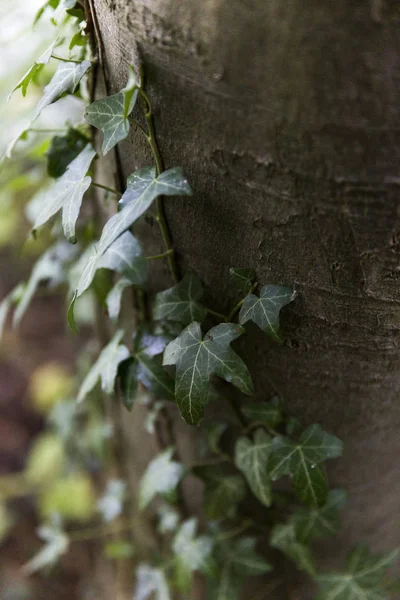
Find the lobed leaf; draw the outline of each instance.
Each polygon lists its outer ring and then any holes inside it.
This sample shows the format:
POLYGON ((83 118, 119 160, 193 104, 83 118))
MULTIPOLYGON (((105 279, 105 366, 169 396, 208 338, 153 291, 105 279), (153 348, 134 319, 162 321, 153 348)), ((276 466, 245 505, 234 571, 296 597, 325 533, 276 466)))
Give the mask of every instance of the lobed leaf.
POLYGON ((82 151, 69 165, 65 173, 49 188, 44 192, 40 191, 33 199, 35 201, 40 201, 40 209, 36 215, 33 226, 33 234, 37 228, 44 224, 61 209, 64 234, 67 239, 71 244, 76 242, 75 226, 81 207, 83 196, 91 184, 91 178, 86 175, 93 160, 96 154, 91 145, 89 143, 82 151))
POLYGON ((104 136, 102 148, 103 156, 121 141, 127 137, 130 127, 128 118, 136 103, 138 95, 138 85, 135 73, 133 67, 130 67, 130 72, 127 84, 121 91, 113 95, 94 102, 87 107, 85 114, 85 118, 89 123, 103 132, 104 136))
POLYGON ((181 589, 186 590, 190 587, 191 576, 194 571, 205 571, 213 546, 213 541, 211 537, 204 535, 196 536, 197 524, 197 519, 191 518, 183 523, 175 536, 172 546, 176 559, 178 578, 178 584, 181 589))
POLYGON ((164 573, 161 569, 154 568, 144 563, 138 565, 136 572, 136 581, 134 595, 134 600, 171 600, 167 582, 164 573))
POLYGON ((203 287, 199 278, 194 273, 186 273, 183 279, 176 285, 164 291, 160 292, 156 295, 154 310, 154 320, 166 320, 178 322, 185 326, 189 324, 193 321, 197 321, 201 322, 207 315, 207 310, 198 302, 201 298, 203 294, 203 287))
POLYGON ((272 285, 266 285, 261 289, 260 298, 252 294, 248 295, 245 299, 239 314, 239 320, 240 324, 244 324, 251 319, 254 322, 267 334, 276 340, 280 340, 279 327, 279 316, 281 309, 295 298, 296 294, 293 290, 287 287, 272 285))
POLYGON ((174 168, 164 172, 156 178, 155 168, 150 167, 146 167, 137 171, 130 176, 127 181, 127 188, 119 203, 121 210, 110 219, 106 224, 101 235, 98 251, 99 255, 103 254, 110 245, 136 221, 143 215, 150 206, 156 197, 162 195, 191 195, 191 189, 180 168, 174 168))
POLYGON ((214 374, 234 385, 245 394, 250 394, 254 391, 251 377, 245 364, 239 356, 230 347, 231 342, 240 336, 244 331, 242 327, 233 324, 223 323, 213 328, 205 335, 203 339, 199 322, 193 322, 173 341, 168 345, 164 353, 164 365, 176 365, 175 397, 184 419, 190 424, 198 424, 203 417, 204 409, 208 401, 209 379, 214 374))
POLYGON ((47 172, 50 177, 57 178, 61 177, 67 169, 69 164, 77 157, 87 144, 89 140, 86 136, 77 129, 70 127, 64 136, 56 136, 52 138, 50 146, 47 152, 47 172))
POLYGON ((58 524, 53 524, 51 525, 44 525, 38 528, 38 535, 44 542, 44 547, 27 563, 23 566, 23 570, 26 575, 29 575, 42 569, 54 565, 60 557, 68 551, 69 547, 69 539, 58 524))
POLYGON ((108 294, 106 298, 106 303, 109 317, 113 322, 117 322, 120 313, 123 293, 126 288, 131 286, 132 284, 130 280, 122 276, 113 287, 108 294))
POLYGON ((270 538, 270 545, 278 549, 291 559, 299 569, 308 573, 313 576, 316 574, 316 569, 310 548, 297 540, 295 529, 293 524, 278 524, 273 527, 270 538))
POLYGON ((98 358, 90 370, 83 382, 79 390, 77 398, 78 403, 82 402, 93 389, 101 378, 102 389, 107 395, 113 395, 115 381, 119 364, 130 356, 128 348, 120 343, 123 336, 123 331, 119 329, 107 346, 103 349, 98 358))
POLYGON ((65 93, 74 94, 82 78, 91 66, 90 61, 85 60, 80 63, 70 62, 62 62, 58 67, 56 72, 48 85, 44 89, 43 95, 37 106, 33 116, 33 121, 40 115, 43 109, 57 100, 65 93))
POLYGON ((241 407, 243 413, 250 421, 264 423, 267 427, 274 428, 278 426, 283 421, 283 408, 281 400, 277 396, 268 402, 254 402, 246 404, 241 407))
POLYGON ((253 441, 246 437, 241 437, 237 440, 235 450, 235 464, 241 470, 247 481, 252 491, 259 501, 266 506, 270 506, 272 498, 271 495, 271 479, 268 467, 268 458, 271 450, 272 438, 262 428, 255 431, 253 441))
POLYGON ((30 83, 33 79, 43 68, 49 61, 51 57, 53 51, 58 41, 58 37, 34 63, 28 70, 16 85, 8 96, 8 100, 17 89, 21 88, 22 94, 25 98, 27 90, 30 83))
POLYGON ((249 292, 256 277, 256 273, 254 269, 250 268, 235 268, 231 267, 229 273, 239 290, 248 293, 249 292))
POLYGON ((344 506, 347 494, 344 490, 337 489, 329 492, 326 503, 322 506, 317 508, 303 509, 296 510, 290 518, 290 522, 294 525, 297 539, 303 543, 308 543, 311 539, 325 537, 332 535, 336 535, 340 526, 340 521, 339 510, 344 506))

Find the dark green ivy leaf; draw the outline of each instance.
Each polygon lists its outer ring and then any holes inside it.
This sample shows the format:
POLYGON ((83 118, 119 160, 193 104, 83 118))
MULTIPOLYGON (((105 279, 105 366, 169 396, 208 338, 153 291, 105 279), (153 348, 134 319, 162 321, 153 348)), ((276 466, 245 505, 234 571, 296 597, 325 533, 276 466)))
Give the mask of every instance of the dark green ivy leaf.
POLYGON ((319 585, 320 591, 317 596, 317 600, 388 600, 389 595, 385 588, 385 579, 387 576, 387 571, 397 558, 398 554, 397 550, 391 552, 387 554, 371 554, 366 546, 357 546, 350 554, 347 561, 347 569, 343 572, 334 572, 317 575, 316 580, 319 585))
POLYGON ((90 61, 85 60, 79 63, 71 62, 62 62, 58 67, 56 72, 48 85, 44 89, 43 95, 36 108, 33 118, 34 121, 39 116, 43 109, 57 100, 65 93, 74 94, 82 78, 91 66, 90 61))
POLYGON ((138 88, 136 76, 133 68, 130 67, 129 79, 124 89, 113 95, 94 102, 87 107, 85 115, 85 119, 92 125, 99 129, 103 132, 104 136, 102 151, 104 155, 122 140, 126 138, 129 132, 129 122, 128 118, 136 103, 138 95, 138 88))
POLYGON ((168 342, 164 336, 143 332, 139 332, 135 337, 135 360, 136 376, 137 380, 141 382, 144 387, 155 394, 160 398, 166 399, 174 401, 175 397, 174 392, 174 382, 162 365, 162 354, 168 342))
POLYGON ((296 294, 291 288, 273 285, 266 285, 261 289, 260 298, 253 294, 248 295, 245 299, 239 314, 239 323, 244 324, 251 319, 254 322, 267 334, 277 340, 280 341, 279 326, 279 314, 282 308, 293 300, 296 294))
POLYGON ((241 437, 237 440, 235 450, 235 464, 241 470, 247 481, 252 491, 259 501, 266 506, 271 506, 271 479, 268 469, 268 458, 270 453, 272 438, 262 428, 255 431, 253 441, 246 437, 241 437))
POLYGON ((132 357, 120 364, 118 372, 119 380, 120 381, 121 395, 122 402, 129 412, 132 410, 137 394, 138 381, 136 371, 136 366, 133 358, 132 357))
POLYGON ((245 364, 239 356, 230 347, 231 342, 237 338, 243 333, 244 329, 237 325, 225 323, 218 325, 210 330, 203 338, 199 322, 193 322, 173 341, 167 347, 164 354, 164 365, 176 365, 176 375, 175 396, 183 417, 190 424, 198 424, 201 420, 208 400, 209 378, 214 374, 234 385, 245 394, 251 394, 253 390, 252 380, 245 364))
POLYGON ((278 426, 283 421, 283 409, 281 400, 277 396, 268 402, 255 402, 246 404, 241 407, 244 414, 250 421, 264 423, 267 427, 274 428, 278 426))
POLYGON ((193 468, 193 473, 202 479, 205 485, 204 498, 204 507, 205 513, 208 519, 213 520, 235 517, 238 505, 246 497, 246 487, 242 476, 238 475, 227 474, 219 465, 206 465, 204 466, 198 466, 193 468))
POLYGON ((308 543, 311 539, 324 537, 328 537, 337 533, 340 526, 340 516, 339 511, 344 506, 346 499, 346 491, 338 489, 329 491, 326 503, 319 508, 312 508, 308 509, 302 508, 296 510, 290 518, 290 522, 294 525, 297 539, 303 543, 308 543))
POLYGON ((247 293, 249 292, 256 277, 256 273, 254 269, 248 268, 235 268, 231 267, 229 272, 236 285, 240 291, 247 293))
POLYGON ((160 195, 191 195, 192 191, 180 168, 173 168, 166 171, 157 177, 154 167, 146 167, 137 171, 130 176, 127 181, 127 188, 119 203, 121 210, 108 221, 103 229, 99 244, 98 253, 100 255, 125 231, 146 212, 156 197, 160 195))
POLYGON ((273 527, 270 538, 270 545, 278 549, 287 556, 295 563, 299 570, 305 571, 311 575, 315 575, 315 566, 310 548, 297 540, 295 529, 293 524, 278 524, 273 527))
POLYGON ((294 490, 303 503, 312 507, 317 507, 322 505, 326 502, 328 490, 325 470, 319 463, 329 459, 336 458, 342 454, 343 444, 338 438, 326 432, 318 425, 312 425, 305 430, 297 442, 283 436, 278 436, 273 439, 268 465, 271 477, 274 481, 284 475, 289 475, 292 479, 294 490))
POLYGON ((61 177, 65 172, 69 164, 77 157, 90 140, 85 135, 78 130, 73 128, 69 128, 65 136, 56 136, 52 138, 51 144, 47 153, 47 171, 49 176, 55 178, 61 177))
POLYGON ((185 326, 189 324, 193 321, 197 321, 201 322, 207 315, 207 310, 198 302, 201 298, 203 294, 203 287, 199 278, 194 273, 186 273, 183 279, 176 285, 156 295, 154 311, 154 317, 157 321, 163 319, 178 322, 185 326))

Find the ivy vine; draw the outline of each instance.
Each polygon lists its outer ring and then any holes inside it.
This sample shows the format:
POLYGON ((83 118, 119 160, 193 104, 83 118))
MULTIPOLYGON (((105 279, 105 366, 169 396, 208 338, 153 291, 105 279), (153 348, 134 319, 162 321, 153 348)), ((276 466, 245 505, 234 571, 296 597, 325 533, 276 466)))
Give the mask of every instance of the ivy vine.
MULTIPOLYGON (((251 401, 254 389, 248 366, 231 344, 245 333, 245 325, 252 320, 270 339, 270 343, 281 343, 280 311, 296 299, 296 291, 290 287, 259 282, 253 269, 232 266, 229 273, 238 291, 238 299, 226 316, 203 303, 203 284, 194 272, 180 276, 174 248, 163 207, 169 196, 189 197, 193 192, 180 166, 165 169, 157 142, 152 103, 145 89, 143 73, 130 66, 125 87, 115 94, 94 101, 98 69, 102 67, 100 50, 87 34, 87 23, 95 20, 90 3, 73 0, 48 0, 36 17, 75 23, 71 39, 58 38, 36 60, 12 91, 25 93, 52 60, 59 65, 44 90, 28 127, 9 145, 4 160, 10 160, 19 141, 44 132, 33 125, 43 110, 66 94, 83 96, 82 83, 91 91, 83 123, 52 136, 47 153, 47 169, 50 183, 38 191, 28 204, 27 214, 34 237, 52 222, 53 243, 38 260, 28 281, 12 290, 0 305, 0 332, 10 309, 15 306, 14 323, 20 323, 38 286, 67 284, 69 301, 68 321, 75 330, 80 297, 93 291, 97 304, 108 311, 110 337, 101 335, 102 347, 90 366, 77 360, 81 383, 70 397, 58 402, 49 416, 49 430, 34 446, 23 474, 1 478, 1 515, 8 501, 21 494, 41 495, 41 514, 45 520, 38 532, 44 546, 24 568, 29 574, 55 563, 78 541, 132 530, 128 512, 129 486, 122 478, 110 477, 97 500, 97 526, 71 530, 69 522, 93 520, 93 488, 81 468, 94 460, 101 470, 113 453, 112 437, 96 400, 98 383, 107 397, 115 395, 130 411, 146 389, 149 395, 147 429, 154 433, 169 401, 176 404, 188 426, 201 425, 208 404, 220 394, 214 382, 225 380, 224 392, 233 412, 225 421, 201 426, 207 441, 204 460, 187 467, 180 462, 173 445, 165 447, 149 464, 141 480, 137 509, 141 511, 152 505, 158 516, 158 534, 163 538, 162 549, 151 564, 137 554, 134 599, 189 597, 193 572, 200 571, 207 580, 209 600, 235 600, 246 578, 272 572, 275 549, 316 582, 319 600, 383 600, 391 589, 386 571, 396 558, 396 551, 385 555, 371 554, 365 546, 354 547, 342 571, 321 573, 314 555, 313 540, 336 535, 347 494, 341 489, 329 489, 325 462, 342 456, 343 442, 316 423, 306 428, 290 415, 280 397, 251 401), (115 189, 110 182, 96 181, 103 157, 127 137, 133 124, 150 148, 154 163, 130 174, 123 189, 115 189), (200 530, 197 520, 182 515, 179 483, 189 474, 203 481, 206 527, 200 530), (136 223, 153 205, 164 246, 162 254, 148 257, 133 230, 136 223), (154 260, 167 260, 173 285, 150 298, 147 292, 148 272, 154 260), (135 334, 123 330, 120 317, 124 291, 132 288, 135 300, 135 334), (96 193, 117 204, 117 209, 102 228, 96 209, 96 193), (265 529, 244 510, 248 498, 262 507, 267 525, 265 529), (97 130, 102 136, 102 153, 95 152, 97 130), (65 507, 65 496, 76 496, 76 505, 65 507), (249 398, 237 401, 231 386, 249 398), (104 270, 112 273, 113 285, 103 277, 104 270)), ((123 537, 106 545, 110 560, 119 560, 137 552, 133 541, 123 537)))

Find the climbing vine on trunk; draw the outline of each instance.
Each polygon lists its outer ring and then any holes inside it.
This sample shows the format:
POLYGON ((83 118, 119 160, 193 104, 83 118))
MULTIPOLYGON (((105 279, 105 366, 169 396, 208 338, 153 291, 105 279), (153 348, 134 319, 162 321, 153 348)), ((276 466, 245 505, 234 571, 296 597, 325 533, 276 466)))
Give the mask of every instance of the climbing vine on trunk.
MULTIPOLYGON (((79 364, 80 382, 73 398, 58 403, 49 417, 50 433, 34 447, 17 490, 11 476, 3 494, 5 501, 21 493, 40 495, 42 516, 48 518, 39 531, 45 547, 24 567, 29 574, 56 562, 79 541, 130 529, 130 521, 124 510, 129 500, 127 482, 110 476, 97 500, 97 527, 71 530, 70 521, 93 519, 92 487, 83 471, 96 455, 98 466, 117 461, 99 402, 98 388, 131 411, 145 389, 151 399, 148 405, 150 431, 169 402, 176 403, 187 426, 203 429, 207 447, 202 461, 185 468, 171 445, 151 461, 142 477, 136 512, 153 506, 158 516, 158 532, 165 542, 151 565, 137 557, 134 599, 188 597, 194 572, 201 571, 207 582, 209 599, 234 600, 247 577, 273 572, 276 549, 317 582, 320 600, 378 600, 388 596, 390 585, 386 573, 397 554, 375 555, 362 545, 351 550, 342 572, 320 573, 313 550, 313 540, 336 535, 340 525, 339 513, 347 499, 344 490, 329 488, 325 462, 341 457, 342 441, 316 424, 305 428, 289 414, 283 401, 277 396, 258 403, 251 399, 255 388, 248 367, 234 341, 250 332, 245 326, 252 320, 275 344, 285 341, 281 326, 281 310, 297 298, 291 283, 259 282, 255 270, 232 265, 228 274, 237 290, 237 300, 226 315, 205 304, 202 282, 191 270, 181 275, 163 206, 171 195, 182 200, 195 193, 179 165, 166 168, 158 146, 151 98, 147 95, 143 70, 130 68, 125 87, 113 95, 94 100, 100 63, 93 42, 91 60, 85 22, 90 16, 90 3, 49 0, 37 18, 50 11, 67 11, 65 19, 77 23, 71 40, 56 39, 14 88, 25 95, 30 84, 51 60, 60 62, 33 114, 31 124, 8 148, 5 160, 10 160, 16 144, 36 131, 32 126, 43 110, 66 94, 81 94, 80 87, 85 80, 92 92, 85 113, 85 122, 53 137, 47 155, 51 184, 36 194, 29 203, 27 212, 35 237, 52 222, 54 243, 37 262, 27 283, 14 289, 0 305, 0 324, 9 309, 15 306, 14 322, 20 322, 39 284, 67 284, 69 301, 68 319, 72 329, 79 330, 79 302, 89 294, 99 304, 99 320, 110 319, 105 331, 113 331, 90 366, 79 364), (130 174, 123 189, 114 189, 112 182, 96 181, 104 157, 128 136, 132 125, 149 147, 154 162, 130 174), (189 474, 203 481, 206 528, 202 532, 195 518, 186 518, 180 509, 180 483, 189 474), (165 249, 161 254, 149 256, 135 235, 135 225, 153 207, 165 249), (152 297, 147 289, 148 274, 154 261, 168 262, 172 286, 152 297), (224 402, 231 410, 225 421, 202 424, 209 402, 224 402), (120 314, 125 290, 133 290, 132 322, 136 323, 134 333, 126 331, 120 314), (116 205, 116 210, 103 227, 97 216, 96 193, 116 205), (242 506, 250 498, 262 508, 265 525, 247 516, 242 506), (79 501, 73 509, 64 507, 63 496, 75 494, 79 501), (83 437, 90 423, 98 425, 95 442, 83 437), (96 155, 96 135, 102 135, 102 152, 96 155), (68 55, 62 57, 57 51, 66 47, 68 55), (225 442, 234 438, 233 448, 225 442)), ((120 560, 136 552, 135 544, 122 539, 107 545, 109 560, 120 560)))

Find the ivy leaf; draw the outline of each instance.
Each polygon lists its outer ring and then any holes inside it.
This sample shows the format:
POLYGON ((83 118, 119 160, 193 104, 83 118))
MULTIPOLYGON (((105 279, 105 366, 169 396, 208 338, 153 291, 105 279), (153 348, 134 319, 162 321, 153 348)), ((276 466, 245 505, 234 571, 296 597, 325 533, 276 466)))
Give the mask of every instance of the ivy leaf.
POLYGON ((56 72, 48 85, 44 89, 43 95, 37 106, 33 117, 33 121, 39 116, 43 109, 57 100, 65 93, 74 94, 80 81, 87 71, 91 66, 90 61, 85 60, 80 63, 70 62, 62 62, 58 67, 56 72))
POLYGON ((278 524, 273 527, 270 538, 270 545, 273 547, 278 549, 292 560, 300 570, 304 571, 314 576, 316 572, 315 566, 310 548, 297 540, 294 524, 278 524))
POLYGON ((217 454, 221 453, 220 443, 221 439, 228 426, 226 423, 212 423, 207 430, 207 445, 210 452, 217 454))
POLYGON ((189 590, 191 579, 193 571, 206 571, 213 546, 213 541, 211 537, 204 535, 196 536, 197 526, 197 518, 192 518, 187 520, 182 524, 175 537, 172 545, 173 551, 176 557, 177 573, 178 587, 183 590, 189 590))
POLYGON ((97 269, 102 268, 110 269, 120 273, 126 277, 131 283, 140 286, 145 283, 147 276, 147 269, 141 246, 137 239, 128 231, 114 241, 113 243, 101 256, 94 245, 86 256, 86 263, 83 268, 76 289, 76 297, 80 297, 89 287, 93 280, 97 269))
POLYGON ((238 289, 246 293, 249 292, 256 277, 256 273, 254 269, 248 268, 235 268, 231 267, 229 272, 238 289))
POLYGON ((132 410, 137 394, 138 383, 134 358, 130 357, 129 359, 121 363, 119 367, 118 374, 121 392, 121 399, 124 406, 130 411, 132 410))
POLYGON ((348 557, 346 570, 343 572, 335 572, 318 575, 315 578, 321 590, 317 596, 317 600, 327 600, 331 599, 340 600, 387 600, 388 596, 385 586, 385 579, 387 571, 396 559, 398 555, 398 551, 396 550, 387 554, 371 554, 366 546, 358 546, 352 551, 348 557))
POLYGON ((150 334, 146 332, 140 332, 135 338, 135 358, 134 356, 136 375, 136 379, 141 382, 143 386, 161 398, 175 401, 174 386, 174 382, 167 372, 162 366, 162 355, 168 340, 163 336, 150 334))
POLYGON ((262 504, 269 507, 271 504, 271 480, 268 469, 268 459, 270 452, 272 441, 271 436, 261 429, 257 429, 254 434, 254 439, 253 443, 248 437, 241 437, 237 440, 235 450, 235 464, 243 473, 252 491, 262 504))
POLYGON ((29 575, 46 567, 54 565, 62 555, 68 551, 69 545, 69 540, 67 536, 62 530, 59 524, 55 524, 49 525, 44 525, 38 528, 37 532, 39 537, 45 542, 44 547, 27 563, 22 567, 25 574, 29 575))
POLYGON ((165 534, 176 530, 180 520, 179 513, 169 505, 161 505, 158 510, 158 516, 159 520, 157 529, 160 533, 165 534))
POLYGON ((106 490, 97 503, 97 507, 101 514, 104 522, 109 523, 122 514, 124 501, 126 494, 126 483, 121 480, 113 479, 107 482, 106 490))
POLYGON ((41 283, 46 281, 50 287, 55 287, 64 281, 66 276, 64 268, 66 263, 72 258, 74 250, 64 242, 60 242, 47 250, 37 262, 34 267, 27 283, 20 295, 17 307, 14 314, 13 325, 18 326, 22 319, 37 289, 41 283))
POLYGON ((113 287, 108 294, 106 298, 106 303, 109 317, 114 323, 117 322, 120 313, 123 293, 126 288, 131 286, 132 284, 130 280, 122 276, 113 287))
POLYGON ((206 516, 211 520, 215 520, 225 518, 230 518, 235 516, 238 504, 246 497, 246 487, 242 477, 238 475, 230 475, 225 473, 220 467, 209 465, 210 466, 196 467, 193 468, 193 473, 204 481, 205 485, 204 500, 204 508, 206 516))
POLYGON ((47 152, 47 172, 50 177, 57 178, 61 177, 67 169, 69 164, 77 157, 87 144, 89 140, 85 135, 78 130, 70 127, 65 136, 57 136, 53 137, 48 151, 47 152))
POLYGON ((94 102, 86 108, 85 118, 89 123, 102 131, 104 135, 102 151, 104 155, 128 135, 130 126, 128 118, 136 103, 138 95, 138 85, 135 73, 133 67, 130 67, 129 78, 126 87, 116 94, 94 102))
MULTIPOLYGON (((41 208, 36 216, 33 226, 33 233, 61 209, 64 234, 67 239, 70 243, 76 243, 75 226, 79 213, 82 202, 83 196, 91 184, 91 177, 85 176, 96 153, 89 143, 83 150, 69 165, 65 173, 48 189, 44 193, 39 191, 41 208)), ((38 197, 39 196, 35 196, 35 201, 38 197)))
POLYGON ((103 349, 98 358, 90 370, 82 384, 78 393, 77 402, 82 402, 95 386, 100 378, 101 379, 102 389, 107 395, 112 395, 114 390, 114 386, 119 364, 130 356, 128 348, 120 343, 123 336, 123 331, 119 329, 107 346, 103 349))
POLYGON ((171 600, 171 597, 169 593, 168 584, 163 571, 152 567, 144 563, 140 563, 136 571, 136 582, 134 594, 134 600, 149 600, 152 598, 155 600, 171 600))
POLYGON ((167 170, 157 177, 155 168, 150 167, 146 167, 137 171, 130 176, 127 181, 127 188, 119 203, 122 210, 109 219, 104 228, 100 239, 98 251, 100 255, 125 231, 140 217, 141 217, 150 206, 155 198, 160 195, 191 195, 191 189, 180 168, 175 168, 167 170))
POLYGON ((240 589, 243 578, 250 576, 258 576, 269 572, 272 568, 269 562, 263 557, 258 554, 255 548, 256 544, 255 538, 249 537, 243 537, 235 541, 221 544, 218 552, 220 559, 221 568, 218 574, 218 582, 214 590, 213 600, 236 600, 239 596, 240 589))
POLYGON ((287 287, 272 285, 266 285, 261 289, 260 298, 252 294, 248 295, 245 299, 239 314, 239 323, 244 324, 250 320, 254 321, 265 333, 277 340, 281 339, 279 333, 279 314, 281 309, 295 298, 296 294, 293 290, 287 287))
POLYGON ((312 425, 303 432, 298 443, 286 437, 282 436, 275 437, 272 443, 268 466, 271 478, 275 480, 285 475, 290 475, 293 481, 294 490, 304 504, 313 507, 321 506, 326 502, 328 490, 325 469, 318 464, 323 461, 337 457, 342 454, 343 444, 338 438, 326 432, 318 425, 312 425))
POLYGON ((139 497, 139 509, 142 510, 146 508, 156 494, 167 494, 174 490, 183 476, 185 469, 183 465, 173 460, 174 448, 169 448, 152 460, 148 466, 140 482, 139 497))
POLYGON ((156 295, 154 311, 154 318, 157 320, 166 320, 178 322, 185 326, 189 324, 193 321, 197 321, 201 322, 207 315, 207 310, 198 302, 201 298, 203 294, 203 287, 199 278, 194 273, 186 273, 183 279, 176 285, 164 291, 160 292, 156 295))
POLYGON ((277 427, 283 421, 282 406, 282 402, 277 396, 268 402, 253 402, 242 406, 242 411, 247 418, 251 421, 263 423, 268 427, 273 428, 277 427))
POLYGON ((51 57, 53 51, 58 41, 58 37, 45 51, 35 62, 16 85, 8 96, 8 100, 17 89, 21 88, 22 94, 25 98, 27 92, 27 88, 29 84, 33 79, 43 68, 49 61, 51 57))
MULTIPOLYGON (((88 44, 88 39, 87 35, 85 35, 83 30, 79 30, 78 32, 74 34, 69 45, 69 50, 73 50, 72 49, 77 46, 80 47, 86 46, 87 42, 88 44)), ((82 11, 77 10, 73 16, 74 16, 80 19, 83 15, 82 11)))
POLYGON ((339 489, 329 491, 326 503, 319 508, 303 509, 296 510, 290 518, 290 522, 294 525, 297 539, 303 543, 308 543, 311 539, 325 537, 336 534, 340 526, 340 518, 339 511, 344 505, 346 501, 346 491, 339 489))
POLYGON ((200 324, 194 321, 173 341, 167 347, 164 354, 164 365, 176 365, 176 377, 175 396, 183 417, 190 424, 198 424, 203 416, 205 406, 208 400, 209 378, 214 374, 233 384, 241 391, 246 394, 250 394, 254 391, 251 377, 245 364, 239 356, 230 348, 230 343, 241 335, 245 329, 237 325, 225 323, 218 325, 210 330, 203 339, 200 324))

